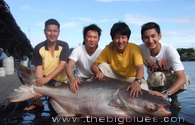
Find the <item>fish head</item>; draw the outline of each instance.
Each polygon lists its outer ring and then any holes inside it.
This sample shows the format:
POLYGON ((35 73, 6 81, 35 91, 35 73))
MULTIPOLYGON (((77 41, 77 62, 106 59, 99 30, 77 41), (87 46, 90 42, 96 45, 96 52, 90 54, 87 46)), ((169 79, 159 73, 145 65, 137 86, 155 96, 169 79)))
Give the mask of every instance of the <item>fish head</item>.
POLYGON ((124 108, 125 106, 129 112, 130 112, 139 117, 155 117, 159 119, 166 117, 169 117, 171 114, 171 112, 167 110, 170 106, 170 103, 162 98, 162 97, 157 96, 149 94, 149 92, 144 90, 142 90, 142 95, 140 95, 136 98, 131 98, 129 92, 120 91, 118 94, 118 97, 122 104, 124 108))
POLYGON ((138 105, 139 108, 136 109, 136 112, 143 115, 144 116, 155 117, 159 119, 163 119, 162 118, 171 116, 171 112, 169 111, 168 110, 169 106, 170 108, 170 103, 162 98, 157 96, 155 96, 150 99, 141 99, 138 101, 136 102, 141 102, 138 105))

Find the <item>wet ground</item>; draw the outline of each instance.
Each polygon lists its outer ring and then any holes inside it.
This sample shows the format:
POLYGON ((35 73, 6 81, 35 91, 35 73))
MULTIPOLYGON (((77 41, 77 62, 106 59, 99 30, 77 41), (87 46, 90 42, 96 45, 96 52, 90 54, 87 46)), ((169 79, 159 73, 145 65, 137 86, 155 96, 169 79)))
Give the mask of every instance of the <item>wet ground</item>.
POLYGON ((52 114, 55 115, 55 112, 52 112, 52 108, 50 109, 46 99, 43 100, 45 101, 43 101, 45 105, 44 108, 37 108, 36 110, 30 111, 24 111, 23 108, 27 106, 32 102, 31 100, 18 103, 11 103, 6 106, 5 105, 1 107, 0 112, 1 116, 0 117, 0 123, 1 125, 14 124, 12 125, 21 124, 51 124, 52 122, 52 118, 51 120, 52 114))

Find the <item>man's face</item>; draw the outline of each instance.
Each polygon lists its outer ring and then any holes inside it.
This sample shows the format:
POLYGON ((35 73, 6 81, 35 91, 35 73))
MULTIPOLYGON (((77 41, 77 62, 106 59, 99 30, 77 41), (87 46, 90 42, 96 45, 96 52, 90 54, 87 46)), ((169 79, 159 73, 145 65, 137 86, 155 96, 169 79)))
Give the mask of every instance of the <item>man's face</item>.
POLYGON ((128 39, 127 35, 116 34, 113 39, 114 45, 118 52, 119 52, 123 53, 125 50, 129 39, 128 39))
POLYGON ((46 29, 44 30, 47 41, 51 42, 52 43, 56 42, 58 38, 60 31, 61 30, 59 30, 57 25, 48 25, 46 29))
POLYGON ((153 49, 157 48, 158 44, 159 46, 159 41, 162 37, 162 35, 157 33, 155 29, 151 29, 147 30, 143 33, 142 40, 149 49, 153 49))
POLYGON ((89 30, 89 32, 88 30, 84 39, 86 46, 92 48, 96 47, 99 41, 99 36, 97 31, 89 30))

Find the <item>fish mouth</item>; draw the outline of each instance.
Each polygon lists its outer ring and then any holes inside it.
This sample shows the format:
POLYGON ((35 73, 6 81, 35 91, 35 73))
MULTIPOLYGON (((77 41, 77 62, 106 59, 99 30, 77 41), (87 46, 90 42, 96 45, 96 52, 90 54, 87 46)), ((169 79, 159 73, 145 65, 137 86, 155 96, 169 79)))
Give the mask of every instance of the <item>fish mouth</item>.
POLYGON ((170 117, 172 113, 169 111, 170 104, 165 104, 160 106, 159 106, 157 111, 154 115, 153 113, 153 116, 159 119, 164 119, 166 117, 170 117))
POLYGON ((171 105, 170 104, 166 104, 162 107, 165 109, 169 109, 171 105))
POLYGON ((170 104, 166 104, 162 106, 161 109, 163 112, 163 117, 167 117, 171 116, 172 113, 169 111, 169 109, 171 105, 170 104))

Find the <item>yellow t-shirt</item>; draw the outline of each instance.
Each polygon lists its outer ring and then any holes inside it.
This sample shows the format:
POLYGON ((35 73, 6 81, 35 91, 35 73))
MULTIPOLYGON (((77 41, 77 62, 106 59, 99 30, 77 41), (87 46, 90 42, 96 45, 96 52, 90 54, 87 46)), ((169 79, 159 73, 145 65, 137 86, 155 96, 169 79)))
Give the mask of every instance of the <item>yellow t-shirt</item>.
POLYGON ((125 51, 123 52, 125 53, 119 53, 114 47, 114 50, 111 50, 107 45, 105 48, 96 60, 95 62, 100 63, 106 63, 110 64, 110 65, 114 72, 126 78, 135 77, 136 75, 136 66, 142 64, 143 64, 143 62, 141 50, 139 46, 135 44, 131 43, 128 43, 125 51))

